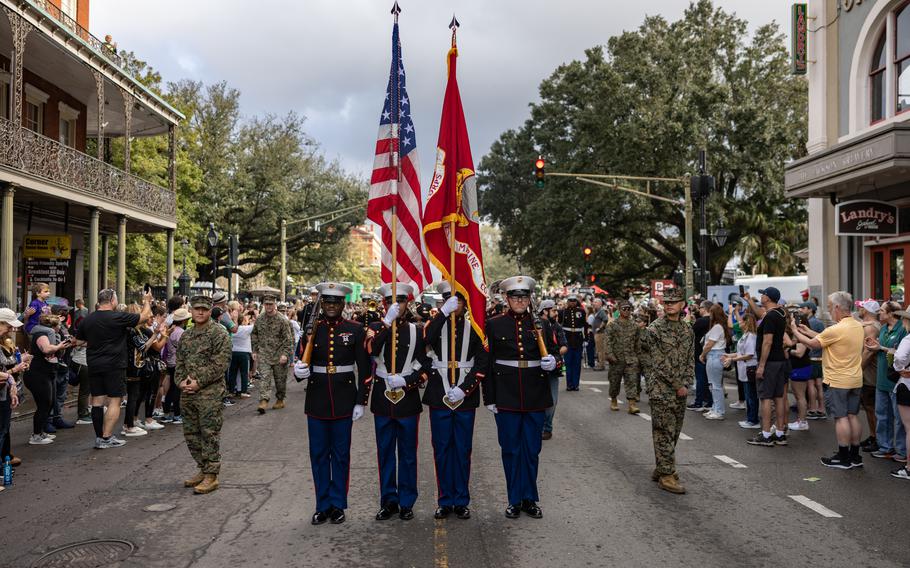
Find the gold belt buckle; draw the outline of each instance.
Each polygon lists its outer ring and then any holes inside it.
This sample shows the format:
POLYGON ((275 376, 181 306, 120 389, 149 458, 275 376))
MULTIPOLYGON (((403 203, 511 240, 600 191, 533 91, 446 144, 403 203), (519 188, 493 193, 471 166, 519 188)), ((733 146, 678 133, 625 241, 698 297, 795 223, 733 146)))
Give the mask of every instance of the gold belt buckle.
POLYGON ((528 361, 524 360, 519 360, 518 363, 518 368, 523 369, 528 368, 528 361))
POLYGON ((335 374, 336 372, 336 366, 333 364, 329 364, 326 368, 327 374, 335 374))
POLYGON ((451 369, 458 369, 459 367, 459 365, 457 361, 452 361, 448 362, 448 368, 451 369))

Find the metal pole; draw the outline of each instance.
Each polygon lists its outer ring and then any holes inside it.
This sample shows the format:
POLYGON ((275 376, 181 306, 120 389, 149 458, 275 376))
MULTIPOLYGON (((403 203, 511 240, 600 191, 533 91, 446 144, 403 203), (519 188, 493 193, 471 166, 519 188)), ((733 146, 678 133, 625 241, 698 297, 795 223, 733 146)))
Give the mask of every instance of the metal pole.
POLYGON ((280 254, 281 258, 280 263, 280 297, 282 302, 286 300, 287 265, 287 221, 284 219, 281 220, 281 249, 280 254))
POLYGON ((701 279, 699 287, 700 292, 704 298, 707 298, 708 264, 708 252, 707 250, 708 238, 706 212, 706 207, 707 195, 705 195, 704 178, 706 171, 706 154, 704 150, 699 151, 699 173, 702 179, 699 194, 701 214, 700 243, 700 257, 701 279))
POLYGON ((212 283, 212 296, 216 293, 217 266, 217 245, 212 247, 213 260, 212 283))
POLYGON ((686 256, 685 277, 685 292, 687 300, 694 294, 693 269, 694 256, 693 243, 693 208, 690 183, 687 180, 684 184, 685 192, 685 208, 684 212, 685 222, 685 251, 686 256))

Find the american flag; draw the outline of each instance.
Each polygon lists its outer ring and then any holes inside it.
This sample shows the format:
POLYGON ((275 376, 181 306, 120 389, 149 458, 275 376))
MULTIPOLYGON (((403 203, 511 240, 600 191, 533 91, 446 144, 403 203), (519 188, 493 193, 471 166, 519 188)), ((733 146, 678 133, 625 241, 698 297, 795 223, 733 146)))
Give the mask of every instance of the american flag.
POLYGON ((430 284, 431 272, 424 250, 422 234, 422 201, 419 181, 415 131, 411 115, 411 107, 405 87, 405 73, 402 61, 398 25, 396 21, 392 35, 392 59, 390 77, 380 121, 367 213, 367 217, 381 228, 382 260, 381 276, 384 283, 393 282, 393 272, 397 277, 397 281, 411 284, 420 292, 430 284), (392 268, 392 241, 393 205, 397 216, 397 267, 392 268))

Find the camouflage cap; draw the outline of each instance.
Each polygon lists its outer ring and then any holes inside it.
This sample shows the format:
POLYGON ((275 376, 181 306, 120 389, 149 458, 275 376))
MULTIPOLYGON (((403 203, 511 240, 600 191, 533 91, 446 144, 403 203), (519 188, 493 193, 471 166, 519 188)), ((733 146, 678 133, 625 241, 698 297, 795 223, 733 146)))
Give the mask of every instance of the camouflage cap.
POLYGON ((680 289, 676 288, 666 289, 663 296, 663 303, 672 303, 681 302, 685 301, 684 292, 680 289))
POLYGON ((190 300, 190 306, 195 309, 196 308, 200 308, 211 309, 213 306, 213 302, 211 297, 202 295, 195 295, 190 300))
POLYGON ((265 304, 275 304, 277 301, 277 297, 273 294, 267 294, 262 297, 262 303, 265 304))

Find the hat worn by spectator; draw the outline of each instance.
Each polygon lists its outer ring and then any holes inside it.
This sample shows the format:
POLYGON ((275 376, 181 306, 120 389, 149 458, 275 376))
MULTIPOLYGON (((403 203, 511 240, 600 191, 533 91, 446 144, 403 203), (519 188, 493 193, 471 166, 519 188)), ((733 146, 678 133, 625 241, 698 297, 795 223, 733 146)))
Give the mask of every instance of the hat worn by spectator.
MULTIPOLYGON (((335 282, 325 282, 317 285, 315 289, 321 296, 323 302, 330 303, 343 303, 346 296, 352 293, 354 291, 349 286, 335 282)), ((360 297, 363 298, 364 294, 360 297)))
POLYGON ((191 318, 191 314, 187 309, 183 308, 179 308, 173 312, 171 317, 173 322, 178 322, 187 320, 191 318))
POLYGON ((514 276, 501 281, 500 288, 505 291, 507 296, 512 297, 528 297, 534 290, 536 286, 536 282, 533 278, 526 276, 514 276))
POLYGON ((880 310, 880 303, 872 299, 869 299, 864 301, 860 304, 862 308, 871 314, 877 314, 880 310))
POLYGON ((14 328, 18 328, 22 326, 22 322, 18 319, 16 315, 11 309, 7 308, 2 308, 0 311, 0 323, 5 323, 9 325, 14 328))
POLYGON ((799 304, 799 307, 803 308, 807 308, 811 310, 812 312, 816 312, 817 310, 817 306, 814 302, 810 301, 806 301, 799 304))
POLYGON ((213 305, 212 297, 201 295, 196 295, 191 298, 190 305, 193 309, 198 308, 212 309, 213 305))
MULTIPOLYGON (((904 310, 900 310, 893 312, 894 315, 900 318, 906 319, 910 320, 910 311, 904 310)), ((1 317, 0 321, 3 321, 1 317)))
POLYGON ((685 300, 683 291, 675 288, 664 291, 663 300, 664 303, 671 303, 684 302, 685 300))
MULTIPOLYGON (((414 288, 409 284, 398 282, 396 285, 396 301, 401 302, 407 301, 414 295, 414 288)), ((384 284, 379 288, 379 293, 385 300, 392 300, 392 283, 384 284)))
POLYGON ((759 294, 767 296, 772 302, 777 303, 780 301, 781 295, 780 291, 775 287, 767 287, 769 288, 762 289, 758 291, 759 294))
POLYGON ((212 296, 212 300, 213 304, 218 304, 227 301, 227 296, 225 292, 217 291, 212 296))
POLYGON ((277 299, 276 295, 268 294, 263 296, 262 301, 263 304, 273 304, 277 303, 277 299))

